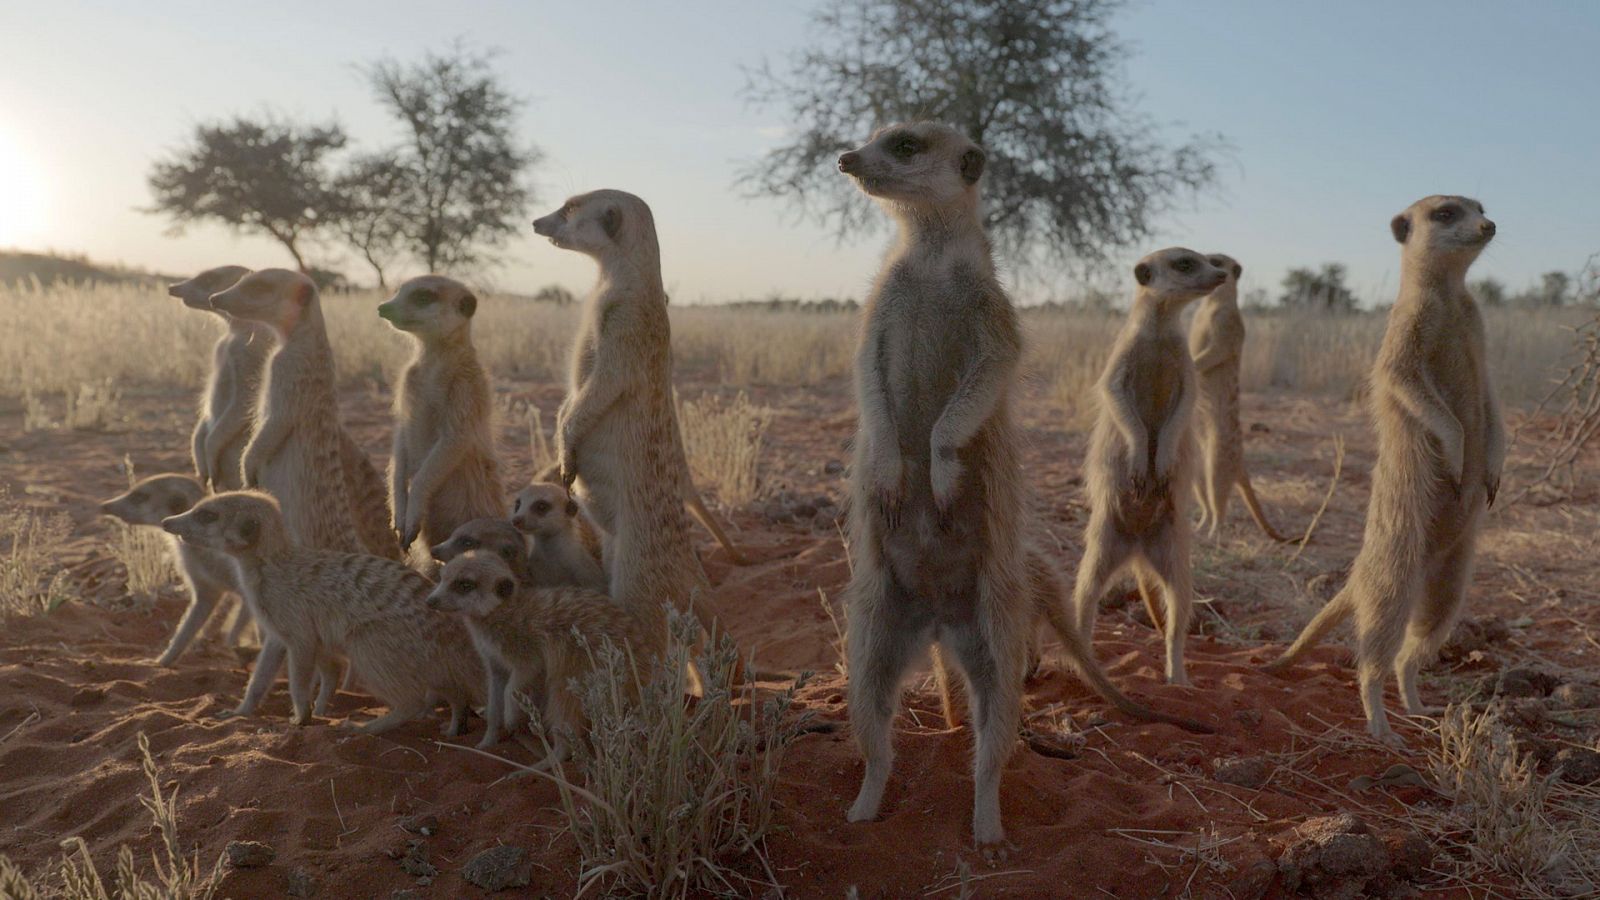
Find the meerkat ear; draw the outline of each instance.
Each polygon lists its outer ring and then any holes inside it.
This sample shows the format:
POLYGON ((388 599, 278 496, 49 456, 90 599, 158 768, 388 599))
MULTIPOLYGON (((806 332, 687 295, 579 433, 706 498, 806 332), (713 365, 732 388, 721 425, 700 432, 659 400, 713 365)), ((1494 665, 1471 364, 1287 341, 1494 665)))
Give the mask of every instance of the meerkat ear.
POLYGON ((259 536, 260 528, 260 521, 252 516, 247 516, 238 520, 225 536, 226 543, 230 548, 239 549, 247 549, 255 544, 259 536))
POLYGON ((470 292, 463 295, 460 300, 458 307, 460 312, 463 317, 470 318, 475 314, 478 302, 477 298, 470 292))
POLYGON ((502 600, 509 600, 514 593, 515 585, 510 579, 501 578, 495 585, 494 590, 495 595, 502 600))
POLYGON ((979 180, 985 168, 986 156, 983 150, 974 146, 965 151, 960 158, 960 172, 965 182, 969 184, 974 184, 979 180))
POLYGON ((612 206, 607 208, 601 217, 601 224, 608 237, 615 240, 620 232, 622 221, 622 213, 618 208, 612 206))
POLYGON ((566 503, 565 508, 565 513, 569 518, 576 517, 579 513, 579 504, 573 499, 569 498, 566 503))
POLYGON ((1134 272, 1137 283, 1142 286, 1148 285, 1151 279, 1152 272, 1150 266, 1144 263, 1139 263, 1134 267, 1134 272))
POLYGON ((1391 230, 1396 241, 1403 244, 1407 241, 1411 228, 1411 224, 1409 219, 1404 213, 1396 216, 1391 220, 1391 230))
POLYGON ((191 504, 183 497, 174 496, 170 498, 167 505, 170 512, 173 516, 180 515, 187 511, 191 504))
POLYGON ((309 304, 316 291, 315 285, 308 280, 302 281, 297 280, 293 289, 293 298, 296 303, 303 307, 309 304))
POLYGON ((1233 275, 1236 280, 1242 276, 1242 265, 1235 263, 1232 268, 1233 275))

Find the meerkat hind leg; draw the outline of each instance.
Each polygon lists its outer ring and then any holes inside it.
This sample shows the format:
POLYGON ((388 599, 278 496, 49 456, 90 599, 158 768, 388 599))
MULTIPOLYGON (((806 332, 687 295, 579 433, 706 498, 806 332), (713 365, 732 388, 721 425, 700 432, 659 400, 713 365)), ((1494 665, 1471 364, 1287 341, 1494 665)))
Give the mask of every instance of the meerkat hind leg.
POLYGON ((1378 595, 1365 597, 1355 605, 1354 613, 1357 644, 1357 671, 1360 693, 1370 736, 1392 745, 1404 743, 1390 728, 1384 706, 1384 684, 1389 672, 1394 665, 1405 635, 1410 603, 1420 585, 1413 584, 1394 593, 1392 588, 1378 595))
POLYGON ((900 683, 912 655, 928 644, 931 629, 906 621, 905 606, 914 601, 899 589, 888 572, 879 572, 854 590, 878 594, 872 600, 855 603, 847 625, 849 719, 865 764, 861 786, 846 818, 852 822, 868 821, 877 817, 893 762, 891 723, 899 702, 900 683))
POLYGON ((1166 618, 1158 598, 1163 594, 1160 580, 1146 566, 1142 565, 1136 568, 1135 575, 1138 590, 1154 629, 1158 631, 1164 631, 1166 618))
POLYGON ((1132 545, 1108 523, 1092 519, 1085 542, 1085 550, 1077 571, 1073 596, 1073 608, 1078 632, 1087 644, 1092 642, 1092 635, 1100 601, 1111 581, 1130 561, 1132 545))
POLYGON ((323 653, 318 660, 316 668, 316 675, 318 682, 317 695, 312 710, 314 715, 320 717, 326 715, 329 704, 334 695, 340 679, 337 662, 329 654, 323 653))
POLYGON ((313 674, 320 666, 320 660, 316 660, 314 652, 290 647, 287 651, 288 675, 288 684, 292 707, 291 724, 304 725, 311 721, 311 683, 313 674))
POLYGON ((1166 679, 1169 684, 1185 686, 1189 685, 1185 663, 1185 643, 1192 614, 1193 598, 1192 573, 1187 537, 1176 532, 1169 526, 1163 538, 1145 549, 1146 563, 1159 581, 1166 604, 1166 616, 1164 626, 1166 653, 1166 679))
POLYGON ((426 699, 419 701, 415 700, 392 707, 388 713, 360 724, 351 726, 352 730, 364 734, 375 735, 385 733, 414 719, 426 710, 428 706, 426 699))
POLYGON ((248 681, 245 693, 238 706, 232 710, 219 714, 218 718, 226 718, 236 716, 247 716, 253 714, 265 696, 283 663, 286 650, 282 642, 269 635, 263 642, 248 681))
POLYGON ((222 595, 222 590, 212 585, 195 584, 192 588, 192 599, 164 651, 157 660, 157 665, 165 667, 172 665, 187 647, 201 628, 211 617, 222 595))
POLYGON ((1423 600, 1413 612, 1395 664, 1395 670, 1407 714, 1436 716, 1442 713, 1442 708, 1424 705, 1418 691, 1417 678, 1420 667, 1432 657, 1447 638, 1460 614, 1471 577, 1475 542, 1472 536, 1465 536, 1453 547, 1438 557, 1429 568, 1425 583, 1423 600))
POLYGON ((974 623, 963 628, 946 630, 941 636, 960 665, 966 680, 975 741, 973 826, 975 842, 982 848, 1001 844, 1005 838, 999 807, 999 789, 1003 767, 1014 751, 1021 710, 1021 674, 1019 665, 1025 648, 1011 636, 1000 634, 1004 629, 990 629, 974 623), (1013 646, 993 646, 990 641, 1017 644, 1013 646))

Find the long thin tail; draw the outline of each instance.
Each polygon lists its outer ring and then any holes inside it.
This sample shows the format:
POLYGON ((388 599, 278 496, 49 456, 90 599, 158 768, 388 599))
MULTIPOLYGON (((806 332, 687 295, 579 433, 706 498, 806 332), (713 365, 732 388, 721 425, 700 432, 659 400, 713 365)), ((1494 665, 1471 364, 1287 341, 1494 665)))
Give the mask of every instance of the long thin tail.
POLYGON ((953 684, 947 665, 944 660, 939 646, 936 644, 931 647, 931 655, 936 684, 940 699, 942 713, 949 728, 956 728, 963 724, 964 718, 956 696, 953 692, 953 684))
POLYGON ((1080 678, 1088 684, 1104 699, 1120 710, 1140 720, 1170 724, 1194 733, 1207 734, 1215 733, 1215 729, 1199 721, 1159 712, 1135 701, 1123 694, 1107 677, 1059 603, 1047 602, 1042 604, 1046 615, 1058 638, 1066 649, 1068 661, 1080 678))
POLYGON ((727 552, 734 563, 741 566, 749 564, 747 560, 728 537, 720 525, 704 505, 698 490, 691 486, 686 493, 685 501, 694 517, 707 529, 727 552))
POLYGON ((1269 538, 1280 543, 1286 543, 1295 540, 1279 533, 1268 521, 1254 491, 1247 472, 1241 469, 1237 485, 1237 489, 1254 521, 1269 538))
POLYGON ((1348 583, 1317 614, 1302 631, 1290 647, 1276 659, 1262 667, 1268 672, 1280 672, 1286 670, 1296 659, 1313 646, 1328 631, 1348 618, 1353 611, 1354 604, 1348 583))

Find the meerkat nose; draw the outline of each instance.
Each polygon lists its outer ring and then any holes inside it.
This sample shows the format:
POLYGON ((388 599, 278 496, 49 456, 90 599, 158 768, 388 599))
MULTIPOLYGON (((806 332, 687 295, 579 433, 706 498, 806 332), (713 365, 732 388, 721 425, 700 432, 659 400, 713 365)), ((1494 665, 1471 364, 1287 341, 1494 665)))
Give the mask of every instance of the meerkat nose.
POLYGON ((1491 237, 1495 235, 1497 230, 1495 223, 1491 220, 1484 220, 1480 225, 1480 230, 1483 235, 1487 237, 1491 237))
POLYGON ((839 171, 846 174, 852 174, 857 170, 860 159, 860 155, 852 150, 841 155, 838 159, 837 163, 839 171))

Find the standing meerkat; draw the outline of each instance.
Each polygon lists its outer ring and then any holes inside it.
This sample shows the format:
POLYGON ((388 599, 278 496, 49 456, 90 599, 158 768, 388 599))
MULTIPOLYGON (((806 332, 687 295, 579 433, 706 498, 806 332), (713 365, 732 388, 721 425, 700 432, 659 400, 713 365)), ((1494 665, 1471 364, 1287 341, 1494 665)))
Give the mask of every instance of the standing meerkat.
POLYGON ((1098 602, 1112 578, 1131 564, 1153 621, 1160 628, 1165 618, 1166 678, 1170 684, 1188 685, 1183 652, 1193 601, 1190 549, 1193 528, 1187 516, 1193 475, 1192 413, 1196 396, 1194 369, 1179 321, 1184 307, 1226 281, 1227 273, 1193 250, 1170 248, 1147 255, 1133 267, 1137 288, 1130 314, 1112 349, 1098 386, 1100 409, 1084 467, 1091 513, 1073 596, 1080 634, 1090 640, 1098 602), (1166 597, 1164 618, 1153 597, 1158 589, 1166 597))
POLYGON ((568 394, 556 417, 557 452, 563 486, 576 486, 596 524, 610 536, 606 544, 609 595, 635 614, 652 618, 665 634, 664 602, 693 612, 709 632, 715 624, 705 605, 710 588, 691 541, 685 509, 689 475, 672 396, 672 359, 666 297, 661 281, 659 248, 651 208, 637 196, 617 190, 599 190, 571 198, 558 210, 533 222, 536 232, 558 247, 590 255, 599 266, 599 279, 585 309, 572 352, 568 394))
POLYGON ((1371 394, 1378 444, 1363 542, 1345 586, 1311 621, 1290 648, 1266 668, 1282 671, 1332 627, 1354 615, 1359 688, 1370 735, 1390 743, 1401 743, 1389 726, 1383 703, 1383 683, 1393 668, 1408 715, 1431 714, 1417 690, 1417 672, 1448 636, 1462 608, 1471 574, 1480 517, 1497 496, 1506 449, 1504 424, 1488 371, 1483 320, 1465 281, 1468 269, 1497 231, 1480 202, 1461 196, 1433 195, 1418 201, 1391 220, 1391 231, 1401 246, 1401 284, 1371 376, 1371 394))
MULTIPOLYGON (((237 593, 236 576, 231 560, 227 556, 181 543, 168 534, 169 550, 190 595, 190 602, 168 644, 157 660, 157 665, 172 666, 212 614, 221 599, 230 592, 237 593)), ((164 474, 141 479, 122 494, 99 504, 100 512, 134 526, 160 527, 165 519, 188 511, 206 495, 199 481, 184 475, 164 474)), ((238 616, 228 638, 231 646, 250 617, 246 610, 238 616)))
MULTIPOLYGON (((520 582, 502 556, 482 549, 451 558, 442 569, 440 582, 426 600, 430 608, 461 613, 486 663, 508 672, 502 703, 508 713, 507 726, 513 729, 520 727, 520 708, 513 695, 543 686, 540 705, 555 735, 552 762, 567 756, 562 726, 570 727, 580 736, 586 732, 587 721, 571 682, 588 672, 592 656, 605 641, 641 656, 651 651, 654 640, 636 616, 612 604, 604 594, 578 587, 535 588, 520 582)), ((490 746, 500 739, 496 722, 492 720, 482 746, 490 746)))
POLYGON ((601 564, 602 547, 593 526, 579 506, 559 484, 535 483, 521 490, 513 500, 511 523, 531 540, 528 561, 534 587, 577 585, 604 592, 607 588, 607 580, 601 564))
POLYGON ((193 278, 169 286, 169 294, 180 299, 188 308, 213 312, 226 322, 228 330, 214 346, 212 368, 202 396, 200 414, 192 438, 192 454, 196 471, 201 483, 218 491, 242 487, 241 461, 251 430, 263 370, 275 344, 269 329, 257 322, 236 318, 211 306, 210 297, 233 286, 251 271, 241 266, 223 266, 204 271, 193 278))
POLYGON ((407 722, 429 708, 435 697, 448 701, 452 712, 446 735, 462 734, 470 705, 482 683, 481 671, 463 630, 454 622, 427 609, 424 602, 433 585, 398 561, 360 553, 341 552, 294 545, 276 499, 256 491, 222 493, 201 501, 187 513, 164 520, 163 527, 189 545, 231 556, 247 599, 259 621, 276 642, 286 648, 294 725, 311 721, 310 689, 314 672, 326 687, 337 679, 331 661, 338 652, 348 657, 355 675, 391 711, 356 728, 375 735, 407 722))
POLYGON ((1195 490, 1201 505, 1201 527, 1206 529, 1209 537, 1215 538, 1224 520, 1232 491, 1236 488, 1255 522, 1271 539, 1281 542, 1290 540, 1276 530, 1267 519, 1256 496, 1244 464, 1239 396, 1242 353, 1246 330, 1237 302, 1238 282, 1243 266, 1227 255, 1212 254, 1207 261, 1227 274, 1227 279, 1201 301, 1190 327, 1189 343, 1196 373, 1198 392, 1194 418, 1203 464, 1195 490))
POLYGON ((471 338, 471 321, 479 303, 473 293, 458 281, 431 274, 401 284, 394 297, 377 307, 379 316, 416 339, 417 352, 403 372, 395 396, 396 427, 389 473, 394 522, 404 552, 421 536, 425 547, 445 540, 461 524, 478 518, 503 516, 505 511, 494 446, 491 395, 487 374, 479 362, 471 338))
POLYGON ((982 150, 949 126, 921 123, 883 128, 862 148, 842 154, 837 165, 898 222, 899 238, 889 252, 865 307, 855 369, 859 417, 851 471, 850 544, 854 565, 848 591, 849 716, 866 765, 860 789, 847 817, 855 823, 877 817, 893 761, 891 726, 905 670, 923 649, 934 643, 964 672, 975 733, 973 827, 976 842, 987 849, 1005 840, 998 801, 1002 770, 1015 746, 1031 626, 1035 620, 1025 539, 1031 527, 1010 400, 1022 344, 1016 313, 995 275, 990 246, 981 226, 978 183, 986 161, 982 150))

